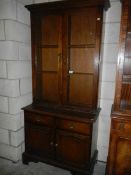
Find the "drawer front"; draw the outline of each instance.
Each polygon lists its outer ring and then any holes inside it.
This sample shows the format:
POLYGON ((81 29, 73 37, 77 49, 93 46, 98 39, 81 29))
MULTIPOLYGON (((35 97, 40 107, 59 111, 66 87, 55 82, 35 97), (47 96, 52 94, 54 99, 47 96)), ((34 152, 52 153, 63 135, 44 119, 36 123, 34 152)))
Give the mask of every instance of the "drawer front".
POLYGON ((56 123, 56 126, 58 129, 62 129, 76 132, 89 135, 91 134, 91 124, 78 122, 74 121, 66 120, 60 120, 58 119, 56 123))
POLYGON ((129 123, 122 121, 113 121, 112 124, 112 129, 119 131, 131 133, 131 122, 127 122, 129 123))
POLYGON ((25 121, 28 122, 33 123, 38 125, 42 125, 53 126, 54 124, 54 119, 52 117, 44 115, 42 115, 30 112, 25 112, 25 121))

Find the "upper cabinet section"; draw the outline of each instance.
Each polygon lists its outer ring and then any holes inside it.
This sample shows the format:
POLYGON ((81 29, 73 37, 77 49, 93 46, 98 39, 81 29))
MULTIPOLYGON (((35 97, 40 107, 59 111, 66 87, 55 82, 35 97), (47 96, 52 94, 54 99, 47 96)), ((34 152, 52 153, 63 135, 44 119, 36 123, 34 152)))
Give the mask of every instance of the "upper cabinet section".
POLYGON ((93 6, 100 6, 106 9, 104 10, 107 10, 110 6, 110 0, 63 0, 59 1, 46 3, 42 3, 33 5, 27 5, 26 8, 28 8, 33 14, 33 12, 35 13, 36 11, 40 13, 43 12, 41 13, 46 13, 50 10, 56 10, 56 9, 60 11, 63 11, 63 9, 74 8, 86 7, 93 6))
POLYGON ((99 65, 100 55, 101 37, 102 21, 103 9, 107 1, 99 0, 94 1, 88 0, 73 0, 69 1, 63 1, 40 4, 28 6, 27 7, 31 12, 32 43, 33 76, 33 89, 34 103, 36 102, 49 104, 66 106, 81 107, 97 108, 98 87, 99 75, 99 65))
POLYGON ((121 27, 120 42, 120 46, 118 58, 118 67, 117 71, 116 88, 115 105, 119 108, 124 108, 130 110, 131 110, 131 1, 127 0, 124 0, 122 1, 123 5, 123 9, 121 27))

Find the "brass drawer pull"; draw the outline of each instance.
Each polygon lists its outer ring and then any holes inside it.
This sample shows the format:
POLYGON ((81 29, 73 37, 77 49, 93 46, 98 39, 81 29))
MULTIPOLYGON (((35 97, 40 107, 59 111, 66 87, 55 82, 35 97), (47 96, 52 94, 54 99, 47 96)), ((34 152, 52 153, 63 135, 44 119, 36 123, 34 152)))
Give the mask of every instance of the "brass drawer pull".
POLYGON ((119 128, 119 130, 124 129, 125 125, 125 123, 120 123, 119 128))
POLYGON ((58 144, 55 144, 55 147, 58 147, 58 144))
POLYGON ((74 126, 72 125, 68 127, 71 129, 74 129, 74 126))
POLYGON ((38 119, 39 120, 36 120, 38 123, 42 121, 38 119))

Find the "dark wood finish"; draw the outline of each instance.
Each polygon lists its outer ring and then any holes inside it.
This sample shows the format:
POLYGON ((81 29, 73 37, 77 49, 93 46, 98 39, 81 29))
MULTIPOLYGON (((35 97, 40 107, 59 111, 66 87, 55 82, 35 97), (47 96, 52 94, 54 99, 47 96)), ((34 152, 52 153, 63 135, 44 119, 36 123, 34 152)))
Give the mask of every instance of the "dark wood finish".
POLYGON ((116 83, 116 89, 114 105, 112 111, 112 116, 110 139, 109 150, 107 162, 107 169, 106 174, 109 175, 127 175, 131 174, 131 163, 130 165, 131 159, 131 46, 131 13, 131 1, 127 0, 122 0, 122 6, 123 4, 122 11, 121 33, 120 36, 120 46, 118 58, 117 74, 116 83))
POLYGON ((98 120, 99 110, 93 114, 87 113, 82 116, 82 121, 79 114, 65 114, 58 110, 58 111, 45 110, 42 108, 30 105, 24 109, 25 113, 25 133, 26 139, 25 152, 23 155, 23 163, 29 164, 28 163, 30 160, 35 161, 39 160, 44 162, 48 162, 52 164, 58 165, 74 172, 80 172, 83 174, 91 173, 94 166, 94 159, 96 158, 97 150, 96 152, 97 147, 96 142, 97 142, 98 126, 98 120))
POLYGON ((80 122, 65 120, 62 119, 62 120, 57 121, 56 126, 58 129, 62 129, 74 132, 83 134, 87 134, 90 135, 91 133, 91 124, 89 123, 85 123, 81 122, 83 123, 80 122))
POLYGON ((76 106, 91 107, 96 108, 97 104, 98 84, 99 57, 100 45, 100 39, 102 15, 102 9, 97 7, 87 7, 89 8, 76 9, 71 9, 67 10, 61 15, 56 14, 54 15, 49 13, 48 15, 40 16, 40 28, 36 30, 36 37, 41 38, 38 41, 38 43, 35 41, 36 48, 39 48, 39 53, 36 52, 34 56, 37 55, 37 58, 34 58, 35 63, 32 64, 36 67, 33 72, 37 74, 35 82, 35 86, 34 91, 34 99, 42 99, 40 100, 47 103, 66 104, 76 106), (65 24, 67 27, 63 28, 65 24), (79 86, 77 85, 79 81, 79 86))
POLYGON ((130 116, 126 116, 126 114, 123 115, 119 112, 118 111, 116 115, 114 111, 114 114, 112 114, 111 133, 110 138, 110 142, 108 158, 107 169, 107 173, 105 174, 110 175, 130 175, 131 173, 131 168, 130 164, 131 158, 131 114, 130 116))
POLYGON ((98 154, 97 147, 98 123, 98 117, 100 110, 97 106, 98 93, 99 65, 101 40, 102 18, 103 8, 108 5, 109 5, 108 0, 98 0, 94 1, 90 0, 66 0, 62 1, 46 3, 26 6, 31 12, 32 44, 32 58, 33 80, 33 103, 31 106, 24 108, 25 118, 25 151, 23 154, 23 163, 27 163, 30 161, 41 161, 70 170, 74 174, 92 174, 95 162, 98 154))
POLYGON ((78 8, 92 6, 98 6, 105 7, 106 11, 110 6, 110 1, 108 0, 94 0, 96 1, 88 0, 89 1, 85 0, 63 0, 59 2, 50 2, 50 4, 48 3, 28 5, 25 7, 27 8, 32 12, 38 12, 38 8, 39 10, 39 12, 43 11, 43 8, 45 12, 42 12, 42 13, 49 13, 47 12, 55 9, 56 11, 56 9, 61 11, 61 10, 69 8, 78 8))
POLYGON ((78 167, 86 169, 87 163, 88 162, 89 164, 90 156, 90 136, 84 135, 76 134, 69 132, 57 130, 56 143, 56 149, 57 159, 60 163, 61 162, 68 164, 78 168, 78 167), (78 155, 78 150, 80 150, 79 153, 78 155), (67 148, 68 146, 68 150, 67 148))
POLYGON ((52 146, 54 142, 53 133, 54 133, 52 129, 44 127, 42 127, 42 128, 35 125, 26 124, 25 129, 26 127, 25 131, 26 137, 26 150, 28 153, 40 156, 49 157, 53 157, 54 155, 54 150, 53 146, 52 146))

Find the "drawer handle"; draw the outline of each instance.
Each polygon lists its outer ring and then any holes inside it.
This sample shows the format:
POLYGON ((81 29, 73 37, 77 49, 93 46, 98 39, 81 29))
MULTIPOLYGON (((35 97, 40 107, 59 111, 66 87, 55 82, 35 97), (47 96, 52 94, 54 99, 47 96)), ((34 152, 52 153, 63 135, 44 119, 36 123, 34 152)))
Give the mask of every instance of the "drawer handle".
POLYGON ((55 147, 58 147, 58 144, 55 144, 55 147))
POLYGON ((124 129, 125 125, 124 123, 120 123, 119 128, 119 130, 124 129))
POLYGON ((41 120, 37 119, 39 120, 35 120, 39 123, 41 120))
POLYGON ((74 126, 72 125, 68 127, 71 129, 74 129, 74 126))

